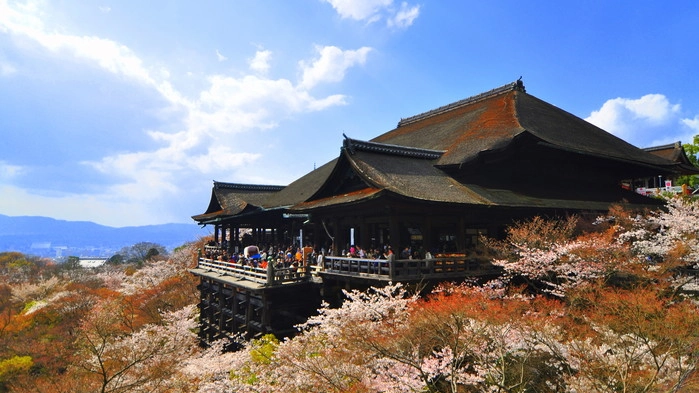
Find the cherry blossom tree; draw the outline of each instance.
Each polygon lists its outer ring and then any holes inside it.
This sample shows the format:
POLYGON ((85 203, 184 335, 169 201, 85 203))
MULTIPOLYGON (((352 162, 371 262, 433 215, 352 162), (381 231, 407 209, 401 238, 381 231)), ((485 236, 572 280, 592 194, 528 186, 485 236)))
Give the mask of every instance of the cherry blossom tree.
POLYGON ((567 383, 580 391, 594 391, 598 392, 621 391, 653 392, 658 391, 692 391, 698 387, 696 383, 697 357, 699 349, 699 338, 696 334, 699 324, 697 305, 689 300, 677 301, 665 296, 663 291, 651 288, 591 290, 585 296, 584 306, 569 309, 574 320, 579 321, 575 332, 565 344, 569 349, 571 364, 575 364, 576 372, 570 375, 567 383))
POLYGON ((654 210, 645 215, 639 215, 631 219, 632 226, 619 235, 621 240, 631 243, 634 251, 641 256, 653 258, 666 258, 674 252, 679 251, 679 258, 688 265, 699 264, 699 228, 696 224, 699 219, 699 203, 695 200, 678 196, 667 199, 666 209, 654 210))
POLYGON ((493 260, 493 264, 502 267, 504 273, 501 278, 505 283, 524 282, 530 290, 536 293, 543 293, 562 298, 573 288, 600 279, 605 279, 621 267, 620 261, 624 261, 624 255, 628 252, 623 245, 615 241, 615 232, 611 229, 595 233, 588 233, 577 237, 573 236, 578 219, 572 218, 563 221, 557 220, 546 221, 538 216, 529 221, 522 222, 508 229, 507 237, 503 242, 490 241, 489 243, 499 256, 493 260))
POLYGON ((120 307, 113 302, 104 301, 94 307, 91 313, 82 323, 78 338, 78 349, 73 366, 80 381, 80 391, 119 392, 148 392, 157 391, 170 374, 173 367, 196 350, 197 337, 193 332, 196 325, 194 307, 191 306, 164 316, 166 323, 160 325, 150 324, 131 332, 131 327, 123 324, 119 316, 113 312, 114 307, 120 307))

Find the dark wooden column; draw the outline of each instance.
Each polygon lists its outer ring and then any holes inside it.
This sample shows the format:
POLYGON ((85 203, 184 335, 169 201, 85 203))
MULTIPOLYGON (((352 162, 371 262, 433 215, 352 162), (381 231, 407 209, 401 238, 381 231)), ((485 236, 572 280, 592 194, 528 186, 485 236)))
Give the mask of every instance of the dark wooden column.
POLYGON ((217 335, 221 338, 224 334, 226 326, 225 325, 226 314, 225 293, 224 294, 225 289, 225 285, 219 283, 218 288, 218 330, 217 335))
POLYGON ((231 304, 232 320, 233 318, 232 325, 232 332, 237 332, 239 327, 239 325, 236 316, 239 313, 238 308, 239 301, 238 298, 238 291, 236 287, 232 288, 232 299, 231 304))
POLYGON ((399 218, 395 212, 391 211, 389 217, 389 233, 390 239, 389 244, 393 250, 394 254, 399 255, 401 251, 400 224, 399 218))
POLYGON ((465 226, 466 226, 464 217, 462 216, 461 216, 458 221, 457 236, 457 251, 460 252, 465 252, 466 250, 466 240, 465 242, 466 235, 465 226))
POLYGON ((232 241, 234 243, 233 247, 233 251, 237 253, 241 252, 240 251, 240 246, 239 248, 240 242, 240 229, 237 225, 234 229, 234 233, 232 241))
POLYGON ((422 232, 423 240, 423 246, 426 252, 432 253, 434 246, 433 242, 434 236, 432 232, 432 215, 428 214, 424 215, 422 232))
POLYGON ((323 234, 320 232, 324 231, 324 230, 320 224, 314 222, 312 225, 313 237, 313 241, 312 239, 314 249, 317 248, 319 249, 322 245, 323 234))
POLYGON ((370 230, 369 226, 364 219, 361 219, 359 226, 359 232, 360 237, 359 242, 360 245, 367 253, 371 244, 370 234, 370 230))
POLYGON ((251 300, 251 294, 249 290, 246 290, 245 293, 246 303, 245 326, 248 333, 252 333, 252 327, 251 323, 253 314, 253 308, 251 300))
POLYGON ((333 220, 334 238, 334 251, 333 255, 339 255, 345 246, 347 242, 347 235, 344 231, 339 218, 335 217, 333 220))

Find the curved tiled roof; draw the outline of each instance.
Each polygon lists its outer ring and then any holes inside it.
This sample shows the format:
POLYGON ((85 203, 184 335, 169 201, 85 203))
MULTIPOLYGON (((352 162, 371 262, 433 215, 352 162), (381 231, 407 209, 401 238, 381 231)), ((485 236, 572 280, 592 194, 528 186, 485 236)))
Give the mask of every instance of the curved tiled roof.
POLYGON ((528 94, 519 94, 514 97, 517 116, 521 125, 526 131, 545 142, 554 148, 604 158, 658 167, 672 167, 673 163, 644 151, 588 122, 565 111, 528 94))
POLYGON ((380 197, 383 193, 383 189, 371 187, 366 187, 366 188, 347 193, 332 196, 299 203, 292 207, 291 210, 300 211, 304 211, 310 209, 332 206, 341 204, 345 205, 380 197))
POLYGON ((395 155, 390 156, 364 151, 352 153, 347 155, 356 173, 360 175, 367 183, 375 187, 387 190, 399 195, 427 201, 473 204, 489 204, 489 201, 472 192, 466 187, 453 179, 441 170, 434 166, 434 160, 417 159, 412 157, 395 155))
POLYGON ((374 138, 372 142, 382 143, 445 151, 437 165, 444 166, 465 164, 475 159, 483 152, 503 150, 518 136, 527 132, 552 148, 608 159, 659 167, 671 167, 673 163, 648 153, 597 127, 563 110, 526 93, 521 83, 516 82, 490 91, 401 121, 397 128, 374 138))
POLYGON ((446 151, 403 146, 363 141, 349 138, 343 134, 345 137, 343 144, 343 148, 353 154, 356 150, 374 152, 391 155, 428 159, 436 159, 442 156, 446 151))
POLYGON ((318 191, 318 190, 332 174, 338 159, 335 159, 317 168, 291 183, 281 191, 270 196, 262 205, 266 208, 271 208, 288 207, 297 204, 306 200, 318 191))
POLYGON ((683 146, 680 141, 674 143, 665 145, 645 148, 643 150, 655 155, 674 162, 687 171, 693 173, 699 173, 699 168, 695 167, 687 156, 683 146))
MULTIPOLYGON (((607 210, 611 203, 621 203, 623 200, 641 202, 648 199, 632 192, 628 192, 619 187, 616 194, 608 194, 601 198, 588 198, 582 199, 533 196, 512 190, 490 188, 475 184, 466 184, 458 182, 433 165, 433 161, 397 156, 388 157, 384 155, 365 151, 347 155, 357 173, 370 184, 372 189, 380 189, 409 198, 431 202, 489 206, 528 207, 594 210, 607 210)), ((360 193, 356 197, 363 197, 360 193)))
MULTIPOLYGON (((346 137, 339 157, 312 171, 285 187, 277 186, 245 185, 215 182, 209 207, 205 213, 194 218, 199 221, 213 217, 230 216, 259 211, 305 210, 336 205, 346 205, 386 195, 393 195, 425 201, 488 206, 540 207, 580 209, 605 209, 608 204, 625 200, 643 203, 638 195, 608 188, 601 191, 588 190, 584 197, 557 192, 526 195, 505 184, 490 181, 488 186, 474 178, 463 175, 477 167, 469 164, 482 158, 477 170, 493 169, 486 165, 494 156, 486 153, 501 153, 504 158, 514 151, 529 152, 532 147, 538 148, 532 155, 554 153, 551 159, 571 159, 581 163, 600 162, 599 168, 616 168, 615 177, 633 172, 633 176, 649 174, 686 172, 697 173, 699 169, 638 148, 580 118, 528 94, 520 80, 460 101, 401 120, 396 128, 366 142, 346 137)), ((503 165, 518 165, 514 160, 503 165)))
POLYGON ((206 211, 202 214, 193 216, 194 220, 201 222, 217 217, 236 215, 246 211, 260 209, 263 204, 271 195, 284 189, 284 186, 244 184, 220 182, 214 181, 210 203, 206 211))
POLYGON ((396 127, 402 127, 421 120, 471 104, 505 92, 514 91, 519 91, 526 92, 521 78, 517 81, 494 89, 444 106, 416 115, 406 118, 401 119, 396 127))

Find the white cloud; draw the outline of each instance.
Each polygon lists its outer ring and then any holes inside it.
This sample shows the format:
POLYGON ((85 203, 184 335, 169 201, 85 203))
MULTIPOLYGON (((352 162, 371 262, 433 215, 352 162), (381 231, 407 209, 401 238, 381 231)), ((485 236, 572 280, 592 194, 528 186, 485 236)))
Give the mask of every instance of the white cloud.
POLYGON ((250 69, 255 72, 263 74, 267 73, 270 67, 269 61, 271 60, 272 52, 268 50, 258 50, 253 58, 248 61, 250 69))
POLYGON ((623 131, 631 126, 630 122, 635 121, 640 121, 660 125, 666 123, 673 118, 673 116, 679 112, 680 108, 679 104, 670 104, 666 97, 661 94, 648 94, 638 99, 618 98, 612 99, 605 102, 600 110, 592 112, 587 120, 596 125, 611 132, 623 131))
POLYGON ((331 4, 342 18, 349 18, 357 20, 375 20, 378 16, 379 11, 392 5, 393 0, 325 0, 331 4))
MULTIPOLYGON (((15 216, 44 216, 67 220, 87 219, 104 225, 117 226, 149 225, 156 223, 181 221, 173 216, 163 217, 163 212, 157 208, 157 204, 148 204, 137 202, 121 194, 108 193, 97 195, 73 194, 69 193, 58 195, 44 195, 33 193, 17 187, 0 184, 0 193, 3 197, 3 207, 5 212, 15 216), (87 212, 90 216, 86 217, 87 212)), ((144 190, 136 190, 138 194, 142 194, 144 190)))
MULTIPOLYGON (((345 104, 345 95, 337 94, 316 98, 308 90, 322 83, 337 82, 343 79, 349 68, 364 64, 370 48, 343 51, 335 47, 317 48, 319 56, 309 62, 301 61, 302 77, 298 85, 287 79, 271 79, 264 76, 269 68, 270 51, 258 50, 250 62, 251 75, 210 75, 206 77, 207 88, 193 97, 185 97, 170 80, 172 74, 164 67, 150 67, 128 47, 115 41, 93 36, 80 36, 57 32, 44 26, 39 7, 27 6, 11 8, 0 0, 0 31, 29 38, 51 53, 77 59, 153 89, 184 114, 179 124, 170 124, 168 129, 143 130, 160 147, 144 151, 128 151, 82 164, 103 174, 112 184, 106 187, 102 195, 62 195, 48 203, 49 197, 32 195, 19 189, 13 189, 10 195, 51 207, 52 213, 37 211, 31 213, 55 216, 56 211, 73 212, 75 217, 83 217, 89 210, 92 220, 115 224, 125 216, 119 211, 129 211, 128 217, 140 216, 146 222, 163 222, 146 212, 149 208, 155 211, 164 210, 159 204, 171 203, 171 195, 193 194, 189 190, 195 182, 216 178, 262 159, 259 143, 265 139, 260 130, 267 132, 277 126, 279 121, 294 114, 322 110, 332 106, 345 104)), ((20 169, 0 164, 1 175, 7 177, 20 169)), ((18 206, 25 202, 14 200, 18 206)))
POLYGON ((40 14, 41 5, 34 2, 29 1, 24 4, 16 4, 15 8, 10 7, 7 1, 0 1, 0 31, 9 32, 16 32, 21 34, 27 31, 39 30, 43 28, 43 24, 39 16, 40 14))
POLYGON ((107 6, 98 6, 99 10, 104 13, 108 13, 111 12, 111 7, 107 6))
POLYGON ((238 78, 221 75, 209 76, 209 87, 187 106, 187 115, 180 131, 173 133, 152 130, 147 133, 154 140, 164 145, 153 151, 129 152, 103 158, 98 162, 84 162, 110 178, 121 179, 119 183, 108 188, 109 193, 117 195, 133 195, 134 202, 139 198, 146 202, 183 193, 183 179, 194 178, 214 178, 223 173, 232 173, 237 169, 255 162, 263 157, 254 139, 248 134, 254 130, 270 130, 277 126, 277 120, 294 113, 321 110, 331 106, 344 104, 344 95, 333 95, 319 99, 312 97, 306 90, 298 88, 286 79, 271 80, 250 75, 238 78))
POLYGON ((368 47, 363 47, 357 50, 348 50, 344 51, 337 47, 333 46, 327 46, 323 47, 317 47, 316 49, 320 56, 310 64, 303 62, 299 62, 303 72, 300 88, 310 89, 320 83, 327 82, 337 82, 343 79, 347 70, 351 67, 358 64, 363 65, 366 61, 367 55, 373 49, 368 47))
POLYGON ((382 18, 386 18, 386 22, 389 27, 393 27, 404 28, 410 26, 419 15, 420 6, 410 6, 405 2, 401 3, 400 9, 396 10, 392 0, 325 0, 330 4, 343 19, 350 19, 372 23, 377 21, 382 18))
POLYGON ((216 55, 219 62, 223 62, 223 61, 227 60, 227 57, 221 54, 219 50, 217 49, 216 51, 216 55))
POLYGON ((0 76, 8 76, 13 74, 17 72, 17 69, 11 64, 6 62, 0 61, 0 76))
POLYGON ((680 141, 684 143, 691 141, 692 133, 699 130, 699 118, 692 119, 682 119, 681 104, 672 104, 664 94, 648 94, 636 99, 626 98, 616 98, 606 101, 599 110, 594 111, 585 120, 621 138, 630 143, 640 147, 648 147, 680 141))
POLYGON ((174 90, 168 81, 154 78, 152 74, 160 76, 169 75, 168 71, 162 68, 151 71, 144 66, 142 60, 127 47, 112 40, 91 36, 81 36, 51 32, 47 30, 41 18, 41 5, 33 2, 18 5, 13 9, 4 2, 0 4, 0 30, 30 38, 51 52, 66 55, 92 63, 109 72, 126 77, 152 87, 159 91, 166 99, 173 103, 186 104, 186 100, 174 90))
POLYGON ((387 25, 390 27, 406 28, 412 25, 415 19, 419 16, 420 6, 410 6, 406 3, 404 1, 401 5, 400 10, 392 17, 387 19, 387 25))
POLYGON ((120 74, 149 83, 153 82, 149 76, 148 71, 143 68, 141 60, 130 51, 130 49, 113 41, 96 37, 69 35, 45 31, 43 24, 35 15, 19 14, 16 9, 12 9, 8 7, 1 11, 7 12, 4 17, 0 17, 0 24, 5 30, 15 34, 27 36, 52 52, 64 52, 75 57, 95 62, 101 67, 113 73, 120 74))
POLYGON ((682 123, 688 127, 694 132, 699 133, 699 115, 697 115, 692 119, 682 119, 682 123))
POLYGON ((4 161, 0 161, 0 179, 4 180, 13 178, 23 173, 24 172, 24 168, 20 166, 8 164, 8 163, 4 161))

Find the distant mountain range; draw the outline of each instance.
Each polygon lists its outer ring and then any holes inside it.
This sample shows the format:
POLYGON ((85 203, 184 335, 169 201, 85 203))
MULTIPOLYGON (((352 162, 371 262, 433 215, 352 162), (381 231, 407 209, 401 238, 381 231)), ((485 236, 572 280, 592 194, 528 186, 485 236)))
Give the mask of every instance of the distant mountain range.
POLYGON ((141 242, 149 242, 162 245, 169 251, 188 242, 193 241, 212 232, 213 227, 202 228, 195 224, 167 224, 116 228, 85 221, 68 221, 36 216, 10 216, 0 215, 0 251, 17 251, 27 254, 49 257, 82 256, 87 257, 110 257, 122 249, 141 242))

